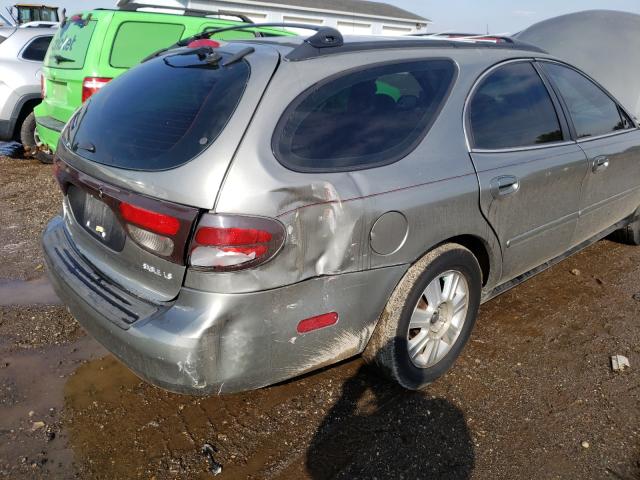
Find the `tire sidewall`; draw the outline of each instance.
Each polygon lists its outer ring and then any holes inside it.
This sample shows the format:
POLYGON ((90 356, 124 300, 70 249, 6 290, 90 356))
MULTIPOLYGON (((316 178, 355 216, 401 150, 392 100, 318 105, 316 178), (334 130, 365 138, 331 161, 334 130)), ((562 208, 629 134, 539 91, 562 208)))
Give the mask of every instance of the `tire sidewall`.
POLYGON ((24 120, 21 126, 20 133, 20 140, 25 148, 35 149, 36 145, 35 138, 35 131, 36 125, 35 116, 32 111, 24 120))
POLYGON ((398 322, 394 343, 394 353, 396 368, 396 374, 401 377, 406 387, 416 389, 421 388, 444 374, 453 364, 462 351, 470 336, 474 326, 480 302, 481 290, 481 272, 477 261, 471 252, 463 248, 456 248, 444 252, 433 260, 419 276, 408 294, 398 322), (467 282, 469 291, 469 302, 467 312, 462 330, 450 351, 435 365, 425 368, 420 368, 414 365, 408 354, 407 335, 409 325, 414 309, 428 284, 439 275, 450 270, 458 271, 464 276, 467 282))

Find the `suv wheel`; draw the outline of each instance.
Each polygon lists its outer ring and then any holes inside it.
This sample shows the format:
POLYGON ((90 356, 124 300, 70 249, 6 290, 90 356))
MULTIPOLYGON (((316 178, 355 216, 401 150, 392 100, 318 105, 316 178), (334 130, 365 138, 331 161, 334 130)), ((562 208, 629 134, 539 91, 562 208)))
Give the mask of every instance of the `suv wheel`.
POLYGON ((390 377, 404 387, 413 390, 421 389, 442 375, 451 367, 466 343, 474 326, 480 302, 482 275, 477 259, 469 250, 457 244, 446 244, 431 251, 410 268, 394 291, 389 300, 363 356, 368 363, 375 363, 390 377))
POLYGON ((20 128, 20 140, 22 144, 26 154, 33 154, 37 151, 37 146, 35 138, 36 122, 35 115, 32 111, 24 120, 20 128))

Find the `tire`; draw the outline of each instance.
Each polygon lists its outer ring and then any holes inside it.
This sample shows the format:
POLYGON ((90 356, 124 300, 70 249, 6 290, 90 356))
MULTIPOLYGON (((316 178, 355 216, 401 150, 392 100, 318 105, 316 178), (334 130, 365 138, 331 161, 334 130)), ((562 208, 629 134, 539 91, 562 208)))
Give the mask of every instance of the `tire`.
POLYGON ((45 164, 52 164, 54 159, 53 155, 45 152, 39 151, 33 156, 42 163, 45 164))
POLYGON ((637 219, 628 225, 620 229, 613 232, 610 237, 613 240, 617 242, 636 246, 640 245, 640 219, 637 219))
POLYGON ((429 252, 410 268, 394 290, 380 318, 372 337, 363 354, 364 361, 376 365, 388 377, 410 390, 419 390, 443 375, 453 365, 469 338, 475 323, 480 302, 482 283, 482 273, 476 257, 466 248, 457 244, 445 244, 429 252), (438 291, 437 285, 441 286, 443 294, 448 290, 453 273, 458 275, 458 286, 452 301, 447 300, 435 308, 436 301, 427 302, 427 298, 443 298, 433 294, 438 291), (466 286, 466 313, 458 308, 466 286), (427 326, 419 329, 412 328, 417 322, 427 326), (440 336, 443 343, 434 343, 433 337, 440 336), (417 348, 424 341, 428 342, 424 350, 417 348), (414 355, 410 355, 409 347, 414 348, 414 355), (452 315, 454 303, 458 312, 452 315), (430 362, 433 353, 435 348, 436 357, 430 362), (458 324, 457 333, 452 332, 458 324), (428 285, 430 294, 425 294, 428 285), (438 312, 431 315, 432 310, 438 312))
POLYGON ((20 130, 20 140, 22 144, 26 154, 33 154, 37 150, 37 146, 35 138, 35 134, 36 124, 35 115, 32 111, 24 120, 21 125, 20 130))

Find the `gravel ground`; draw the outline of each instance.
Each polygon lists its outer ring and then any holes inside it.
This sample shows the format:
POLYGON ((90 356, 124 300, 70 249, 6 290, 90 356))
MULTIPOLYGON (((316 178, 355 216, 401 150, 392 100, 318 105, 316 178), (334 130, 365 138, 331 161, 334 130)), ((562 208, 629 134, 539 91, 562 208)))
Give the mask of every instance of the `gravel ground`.
POLYGON ((44 165, 34 159, 20 160, 0 156, 0 168, 2 183, 0 190, 0 253, 0 279, 18 279, 27 280, 42 276, 44 272, 44 264, 40 247, 41 234, 49 219, 60 211, 62 195, 52 174, 51 165, 44 165))
MULTIPOLYGON (((453 369, 424 392, 408 392, 382 379, 358 358, 277 386, 240 394, 202 399, 168 393, 141 381, 78 329, 61 306, 2 307, 0 324, 0 479, 53 478, 155 478, 214 478, 200 449, 207 441, 218 450, 213 457, 224 466, 219 479, 423 478, 474 479, 587 478, 627 480, 640 478, 640 302, 633 298, 640 290, 640 249, 604 240, 483 306, 471 341, 453 369), (632 367, 621 374, 610 371, 610 355, 627 355, 632 367)), ((40 277, 39 231, 60 203, 48 168, 33 161, 0 160, 0 166, 10 185, 0 193, 1 224, 14 226, 0 231, 0 249, 22 240, 21 254, 3 252, 0 279, 27 279, 40 277)))

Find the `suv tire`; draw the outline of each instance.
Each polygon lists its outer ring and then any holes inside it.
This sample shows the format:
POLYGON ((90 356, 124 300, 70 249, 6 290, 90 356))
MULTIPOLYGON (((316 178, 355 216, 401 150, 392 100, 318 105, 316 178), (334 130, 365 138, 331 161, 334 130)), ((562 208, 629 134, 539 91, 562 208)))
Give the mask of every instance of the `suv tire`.
POLYGON ((21 125, 20 130, 20 140, 27 155, 33 155, 37 148, 35 137, 36 121, 34 112, 31 112, 24 120, 21 125))
POLYGON ((414 390, 421 389, 444 374, 453 364, 468 340, 476 320, 481 295, 482 273, 476 257, 466 248, 457 244, 445 244, 429 252, 410 268, 394 290, 381 316, 363 356, 366 362, 375 364, 389 377, 407 389, 414 390), (465 294, 466 305, 463 311, 460 306, 465 294), (452 294, 450 285, 456 285, 452 294), (413 328, 417 325, 425 325, 421 328, 413 328), (435 358, 431 359, 435 348, 435 358), (425 342, 426 347, 420 347, 425 342))

